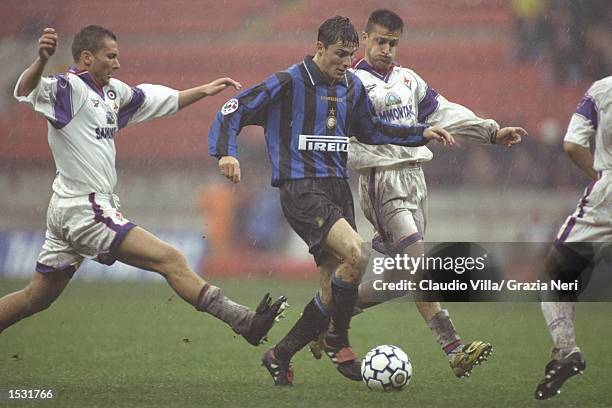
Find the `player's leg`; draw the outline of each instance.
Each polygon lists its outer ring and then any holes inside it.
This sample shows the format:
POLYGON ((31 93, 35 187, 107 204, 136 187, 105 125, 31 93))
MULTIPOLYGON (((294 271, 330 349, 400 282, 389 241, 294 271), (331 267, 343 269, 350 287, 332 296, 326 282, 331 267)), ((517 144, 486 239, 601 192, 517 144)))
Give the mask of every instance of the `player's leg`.
POLYGON ((281 204, 285 217, 292 228, 306 243, 318 266, 321 278, 321 289, 306 306, 300 318, 285 337, 273 348, 267 351, 262 358, 262 362, 272 376, 276 385, 288 385, 292 383, 292 372, 290 368, 290 360, 292 356, 328 327, 330 317, 336 310, 332 292, 329 287, 332 274, 340 264, 339 256, 329 249, 325 242, 331 231, 341 219, 354 232, 349 223, 342 218, 346 216, 354 223, 352 196, 347 181, 339 179, 305 179, 285 181, 279 188, 281 204))
POLYGON ((59 296, 67 285, 73 275, 83 261, 83 257, 72 248, 70 243, 62 237, 61 232, 68 223, 63 223, 67 217, 65 212, 68 207, 64 205, 70 200, 63 200, 54 194, 51 198, 47 213, 47 226, 44 243, 38 257, 35 271, 28 285, 23 289, 4 296, 0 300, 0 332, 22 319, 48 308, 59 296))
MULTIPOLYGON (((603 242, 612 242, 612 218, 610 218, 610 208, 609 199, 612 195, 611 173, 600 174, 598 179, 589 184, 574 213, 568 218, 560 229, 554 244, 544 260, 543 280, 553 280, 574 281, 593 263, 597 249, 603 242)), ((586 363, 576 343, 574 325, 576 293, 563 291, 549 291, 542 294, 542 311, 550 334, 553 340, 553 348, 551 354, 551 361, 545 366, 545 375, 536 388, 535 399, 546 399, 557 395, 565 381, 574 375, 584 372, 586 363)))
POLYGON ((351 348, 348 334, 350 322, 357 302, 359 284, 367 266, 369 254, 363 243, 362 239, 352 226, 343 218, 337 221, 330 230, 325 239, 325 246, 342 261, 331 278, 330 286, 320 288, 324 292, 331 287, 331 323, 328 331, 324 339, 324 349, 326 353, 332 360, 341 374, 352 380, 361 381, 360 364, 358 357, 351 348))
MULTIPOLYGON (((545 366, 545 375, 536 388, 535 399, 548 399, 558 394, 564 382, 574 375, 582 373, 586 368, 586 363, 577 344, 574 326, 575 310, 575 302, 568 298, 568 294, 548 292, 542 294, 543 300, 541 304, 541 309, 549 332, 553 342, 549 363, 545 366), (559 301, 561 298, 569 301, 559 301)), ((578 275, 585 264, 579 256, 567 256, 552 247, 545 259, 542 278, 546 280, 559 279, 568 274, 578 275)))
MULTIPOLYGON (((427 189, 422 169, 417 166, 396 169, 372 171, 367 175, 360 176, 360 204, 365 215, 377 231, 380 243, 373 242, 373 247, 378 246, 378 251, 390 256, 399 254, 414 258, 422 257, 425 253, 425 246, 422 238, 426 229, 427 215, 427 189)), ((434 295, 417 291, 414 294, 416 307, 446 356, 455 375, 461 377, 469 375, 473 367, 488 357, 492 349, 489 343, 478 341, 465 345, 456 330, 447 310, 441 308, 434 295)), ((405 295, 403 291, 386 291, 382 294, 375 291, 373 281, 361 283, 358 306, 363 309, 374 306, 388 300, 405 295)), ((417 282, 422 279, 428 279, 427 272, 420 267, 416 270, 384 270, 384 282, 398 282, 404 279, 417 282)))
POLYGON ((127 233, 118 247, 114 255, 117 260, 139 268, 156 272, 162 275, 175 292, 182 298, 197 309, 208 313, 227 323, 235 332, 240 334, 251 344, 258 345, 264 338, 277 316, 283 309, 284 297, 272 304, 268 295, 264 297, 256 311, 234 302, 222 294, 221 289, 208 283, 202 278, 191 270, 184 255, 176 248, 140 227, 134 227, 127 233))
MULTIPOLYGON (((268 370, 273 378, 276 385, 291 385, 293 381, 293 372, 290 362, 295 353, 302 349, 306 344, 326 331, 329 325, 330 319, 329 305, 331 304, 331 290, 320 290, 311 301, 307 304, 298 320, 283 339, 274 347, 268 350, 262 357, 262 363, 268 370)), ((320 261, 318 267, 320 275, 320 287, 328 287, 331 283, 331 277, 341 261, 330 254, 326 254, 320 261)))
MULTIPOLYGON (((422 257, 425 251, 423 241, 426 222, 426 186, 424 176, 421 168, 416 166, 397 169, 371 169, 369 173, 360 175, 359 192, 359 204, 365 216, 375 229, 376 233, 372 242, 372 247, 387 256, 393 256, 400 254, 415 258, 422 257)), ((375 290, 374 279, 360 284, 358 307, 367 308, 388 300, 403 296, 407 293, 399 290, 389 290, 383 291, 375 290)), ((402 280, 417 280, 422 278, 421 271, 393 269, 385 269, 383 277, 386 282, 398 282, 402 280)))
POLYGON ((24 289, 6 295, 0 299, 0 332, 19 321, 34 314, 46 309, 57 299, 69 282, 74 272, 73 268, 62 270, 56 270, 46 273, 34 272, 30 282, 24 289))

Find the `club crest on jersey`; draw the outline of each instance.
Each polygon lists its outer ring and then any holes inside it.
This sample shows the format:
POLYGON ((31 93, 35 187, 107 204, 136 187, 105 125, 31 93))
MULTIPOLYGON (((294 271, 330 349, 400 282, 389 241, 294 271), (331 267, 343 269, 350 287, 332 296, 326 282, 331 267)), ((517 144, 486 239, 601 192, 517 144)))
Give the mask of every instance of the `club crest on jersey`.
POLYGON ((385 103, 386 106, 390 106, 397 105, 402 103, 401 97, 395 93, 391 92, 386 94, 384 99, 385 103))
POLYGON ((330 110, 329 108, 329 115, 326 121, 326 125, 329 130, 331 130, 336 127, 337 121, 335 115, 336 112, 335 109, 331 108, 330 110))
POLYGON ((411 80, 409 78, 405 77, 404 78, 404 85, 406 85, 410 90, 411 88, 411 80))
POLYGON ((108 90, 106 94, 109 100, 114 100, 116 99, 116 95, 115 91, 111 90, 108 90))
POLYGON ((93 105, 94 108, 98 108, 99 107, 99 103, 100 103, 99 99, 95 98, 92 98, 91 101, 93 105))
POLYGON ((226 115, 230 114, 234 112, 238 109, 239 105, 238 99, 234 98, 226 102, 221 109, 221 111, 222 115, 226 115))

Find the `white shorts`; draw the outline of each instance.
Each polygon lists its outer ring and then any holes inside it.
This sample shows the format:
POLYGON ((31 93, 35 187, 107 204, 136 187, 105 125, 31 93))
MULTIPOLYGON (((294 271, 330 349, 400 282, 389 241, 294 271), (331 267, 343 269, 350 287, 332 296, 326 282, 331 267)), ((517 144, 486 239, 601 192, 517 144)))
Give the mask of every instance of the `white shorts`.
POLYGON ((612 171, 608 170, 601 173, 599 179, 592 182, 587 187, 583 196, 573 214, 569 216, 559 231, 555 243, 557 245, 565 243, 584 242, 612 242, 612 171))
MULTIPOLYGON (((359 200, 363 213, 376 229, 386 248, 385 254, 391 251, 400 252, 413 243, 424 238, 426 222, 427 189, 423 172, 420 165, 387 169, 381 169, 371 168, 368 173, 360 175, 359 192, 359 200)), ((375 248, 380 251, 376 236, 372 243, 375 248)))
POLYGON ((115 251, 126 235, 135 225, 124 218, 118 210, 119 206, 119 199, 114 195, 93 193, 83 196, 67 198, 61 197, 54 193, 50 201, 47 214, 47 227, 44 244, 38 258, 36 272, 47 273, 58 270, 75 272, 85 258, 92 258, 101 263, 110 265, 115 262, 115 251))

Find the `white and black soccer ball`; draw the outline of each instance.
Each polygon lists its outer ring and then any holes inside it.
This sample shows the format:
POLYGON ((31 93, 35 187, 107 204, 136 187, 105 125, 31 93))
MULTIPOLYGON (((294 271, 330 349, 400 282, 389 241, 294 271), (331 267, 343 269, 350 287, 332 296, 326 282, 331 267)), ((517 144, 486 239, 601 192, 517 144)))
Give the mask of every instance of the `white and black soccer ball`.
POLYGON ((410 359, 407 354, 398 347, 391 345, 381 345, 368 352, 362 362, 361 369, 362 378, 367 387, 373 390, 379 391, 400 390, 409 383, 412 377, 412 365, 410 359))

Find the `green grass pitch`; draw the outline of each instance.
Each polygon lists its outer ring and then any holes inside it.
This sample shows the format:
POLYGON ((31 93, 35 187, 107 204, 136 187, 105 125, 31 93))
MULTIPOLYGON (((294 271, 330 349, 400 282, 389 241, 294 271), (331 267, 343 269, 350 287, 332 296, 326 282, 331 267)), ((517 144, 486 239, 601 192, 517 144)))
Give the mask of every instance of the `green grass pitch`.
MULTIPOLYGON (((275 387, 266 371, 260 365, 260 356, 266 347, 255 348, 235 336, 224 324, 196 311, 179 299, 163 283, 93 283, 78 281, 72 283, 52 308, 12 327, 0 335, 0 389, 54 389, 55 399, 48 401, 0 400, 0 406, 119 407, 328 407, 439 407, 463 405, 469 407, 517 406, 524 407, 612 407, 611 369, 612 365, 611 325, 612 303, 582 303, 577 306, 577 334, 589 365, 585 374, 568 381, 560 396, 540 403, 533 399, 533 391, 547 361, 550 341, 537 303, 494 303, 446 304, 456 325, 464 340, 485 339, 494 344, 494 354, 488 362, 476 368, 470 379, 456 379, 430 332, 411 303, 395 302, 372 309, 353 320, 351 334, 354 347, 361 356, 374 346, 387 343, 398 345, 411 356, 414 372, 412 382, 401 392, 379 393, 368 390, 363 383, 349 381, 340 376, 327 359, 315 361, 305 349, 294 358, 295 385, 290 388, 275 387)), ((291 306, 285 319, 273 329, 270 336, 272 344, 285 334, 315 290, 315 282, 285 282, 265 280, 217 281, 230 296, 253 307, 265 291, 288 295, 291 306)), ((24 281, 0 280, 0 296, 23 286, 24 281)))

